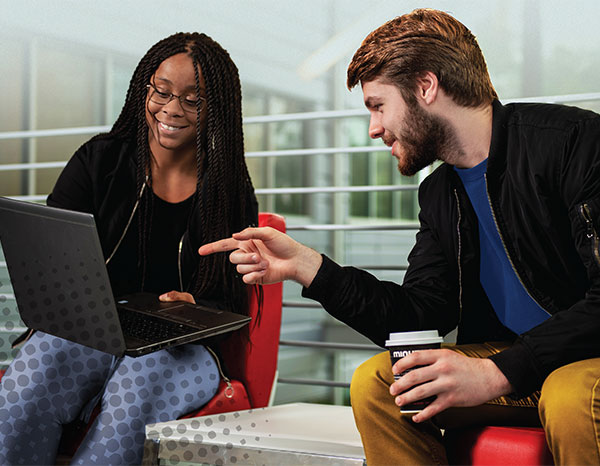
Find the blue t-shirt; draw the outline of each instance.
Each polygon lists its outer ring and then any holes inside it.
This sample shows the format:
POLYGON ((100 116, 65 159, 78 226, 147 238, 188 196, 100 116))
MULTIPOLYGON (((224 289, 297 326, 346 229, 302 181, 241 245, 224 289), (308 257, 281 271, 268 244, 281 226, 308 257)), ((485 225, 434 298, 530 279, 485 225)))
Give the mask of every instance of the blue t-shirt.
POLYGON ((485 174, 487 169, 487 159, 474 167, 467 169, 455 168, 466 190, 478 218, 480 245, 480 281, 497 315, 502 323, 516 333, 520 334, 534 327, 548 318, 549 314, 536 303, 529 295, 521 283, 509 260, 494 220, 487 193, 485 174))

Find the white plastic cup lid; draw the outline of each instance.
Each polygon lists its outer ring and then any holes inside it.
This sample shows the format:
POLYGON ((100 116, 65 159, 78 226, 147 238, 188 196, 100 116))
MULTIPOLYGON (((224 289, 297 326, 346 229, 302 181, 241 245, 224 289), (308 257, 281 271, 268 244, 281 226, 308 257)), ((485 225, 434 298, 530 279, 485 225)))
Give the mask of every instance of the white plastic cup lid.
POLYGON ((418 331, 404 332, 390 333, 389 338, 386 342, 385 346, 390 346, 413 345, 417 344, 440 343, 444 340, 439 335, 438 330, 429 330, 427 331, 418 331))

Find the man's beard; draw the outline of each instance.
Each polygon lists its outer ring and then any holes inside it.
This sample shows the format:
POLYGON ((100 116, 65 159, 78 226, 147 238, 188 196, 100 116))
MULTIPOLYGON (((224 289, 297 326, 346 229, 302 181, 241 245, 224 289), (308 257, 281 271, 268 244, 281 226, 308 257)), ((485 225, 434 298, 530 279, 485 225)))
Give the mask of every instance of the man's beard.
POLYGON ((401 132, 398 141, 404 153, 398 160, 398 168, 401 174, 407 176, 412 176, 437 160, 453 159, 462 153, 455 134, 449 123, 438 116, 429 114, 416 103, 409 103, 408 111, 404 119, 404 128, 401 132))

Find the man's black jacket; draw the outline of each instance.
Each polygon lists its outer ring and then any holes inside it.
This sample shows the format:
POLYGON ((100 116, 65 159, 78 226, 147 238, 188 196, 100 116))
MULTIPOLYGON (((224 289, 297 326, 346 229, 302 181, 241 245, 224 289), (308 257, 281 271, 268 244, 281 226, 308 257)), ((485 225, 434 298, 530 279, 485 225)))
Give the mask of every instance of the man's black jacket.
POLYGON ((531 297, 551 315, 545 322, 518 336, 502 325, 496 316, 480 283, 478 221, 467 194, 452 166, 443 163, 422 183, 419 190, 420 224, 403 285, 378 280, 366 272, 350 267, 341 267, 325 257, 323 264, 311 286, 303 291, 304 295, 320 301, 328 312, 382 346, 390 332, 437 328, 444 335, 458 325, 458 343, 510 340, 514 345, 492 358, 511 383, 517 396, 525 396, 538 389, 550 372, 570 362, 600 356, 600 115, 572 107, 542 104, 512 104, 505 106, 496 101, 493 105, 493 130, 486 177, 488 196, 499 232, 513 268, 531 297))

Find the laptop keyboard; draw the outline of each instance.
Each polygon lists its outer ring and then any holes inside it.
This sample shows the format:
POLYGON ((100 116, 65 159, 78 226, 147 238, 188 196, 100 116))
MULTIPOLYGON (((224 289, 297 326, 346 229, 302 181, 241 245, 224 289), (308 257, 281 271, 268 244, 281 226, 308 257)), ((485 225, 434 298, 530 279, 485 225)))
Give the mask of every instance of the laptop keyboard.
POLYGON ((124 333, 137 338, 150 342, 166 340, 175 338, 198 331, 198 329, 187 325, 173 322, 121 308, 119 308, 119 317, 124 333))

